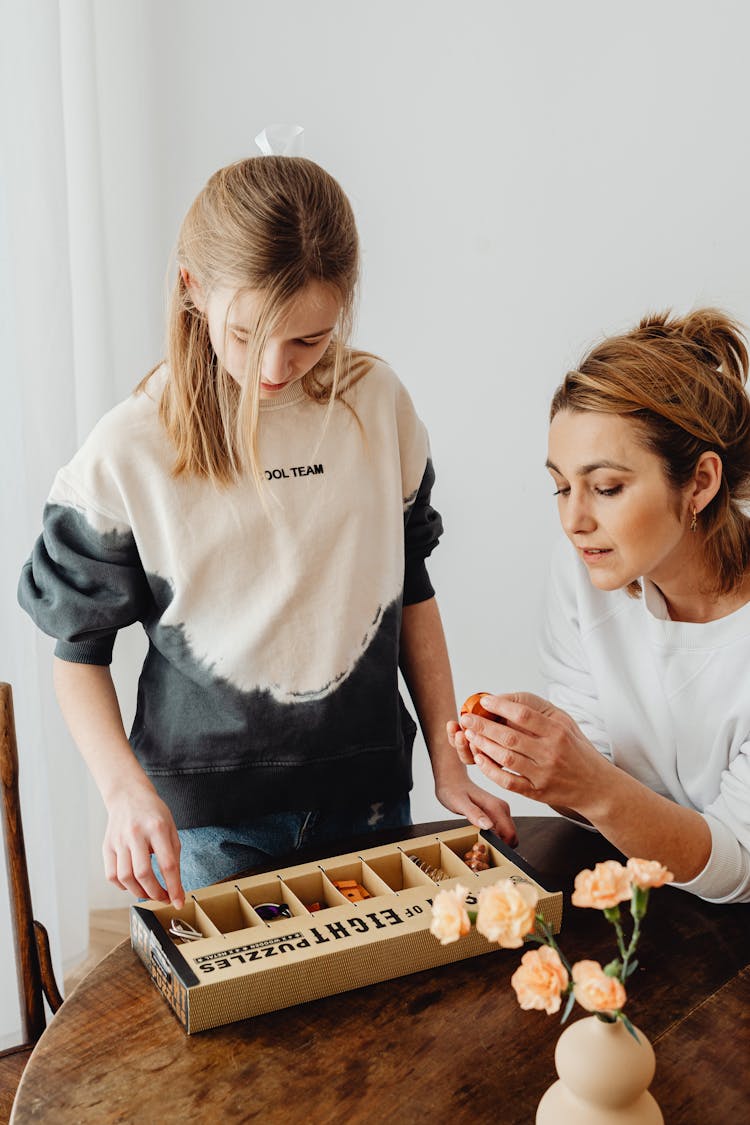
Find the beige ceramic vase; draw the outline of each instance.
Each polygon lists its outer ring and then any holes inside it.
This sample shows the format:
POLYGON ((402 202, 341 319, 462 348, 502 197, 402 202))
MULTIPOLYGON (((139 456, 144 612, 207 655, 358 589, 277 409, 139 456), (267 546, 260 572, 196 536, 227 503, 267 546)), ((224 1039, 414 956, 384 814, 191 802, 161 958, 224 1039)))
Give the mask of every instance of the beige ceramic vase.
POLYGON ((539 1103, 535 1125, 663 1125, 663 1117, 656 1102, 647 1090, 655 1071, 654 1052, 646 1037, 636 1028, 637 1043, 622 1022, 607 1023, 594 1015, 577 1021, 564 1030, 558 1041, 555 1053, 555 1063, 559 1078, 546 1092, 539 1103))

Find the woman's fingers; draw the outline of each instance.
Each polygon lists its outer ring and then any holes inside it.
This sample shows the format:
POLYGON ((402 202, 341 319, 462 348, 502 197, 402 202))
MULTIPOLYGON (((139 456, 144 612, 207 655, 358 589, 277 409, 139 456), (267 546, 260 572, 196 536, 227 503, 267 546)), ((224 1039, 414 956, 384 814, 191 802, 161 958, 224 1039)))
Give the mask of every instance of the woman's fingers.
MULTIPOLYGON (((509 724, 518 729, 534 735, 541 736, 549 732, 553 724, 559 721, 565 714, 548 701, 531 693, 519 692, 499 695, 484 696, 481 701, 487 710, 497 714, 501 723, 509 724)), ((461 723, 465 725, 464 720, 468 716, 462 716, 461 723)))
POLYGON ((478 750, 474 760, 485 777, 507 791, 515 792, 533 799, 541 799, 536 792, 535 788, 529 779, 521 773, 513 772, 497 764, 494 760, 484 753, 478 750))

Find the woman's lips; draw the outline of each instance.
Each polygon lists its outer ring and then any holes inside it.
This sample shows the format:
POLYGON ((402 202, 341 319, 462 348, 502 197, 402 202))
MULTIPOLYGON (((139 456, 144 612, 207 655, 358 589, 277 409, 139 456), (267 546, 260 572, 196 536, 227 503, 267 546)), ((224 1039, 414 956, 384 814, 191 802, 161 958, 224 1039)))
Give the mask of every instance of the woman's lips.
POLYGON ((612 553, 611 549, 587 548, 579 548, 584 561, 588 563, 596 563, 608 557, 612 553))

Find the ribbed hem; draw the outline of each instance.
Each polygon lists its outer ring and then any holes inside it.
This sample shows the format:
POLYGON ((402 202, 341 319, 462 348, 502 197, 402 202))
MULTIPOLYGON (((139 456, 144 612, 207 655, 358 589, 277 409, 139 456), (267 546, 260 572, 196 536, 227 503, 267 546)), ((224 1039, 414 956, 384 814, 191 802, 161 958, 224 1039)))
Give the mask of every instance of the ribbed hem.
POLYGON ((430 580, 424 559, 417 560, 407 560, 404 582, 403 595, 403 605, 410 605, 425 601, 433 597, 435 592, 430 580))
POLYGON ((259 403, 259 411, 265 412, 291 405, 300 401, 307 397, 301 385, 301 381, 297 380, 283 390, 269 398, 261 399, 259 403))
POLYGON ((335 761, 294 763, 288 766, 255 764, 244 768, 173 774, 148 774, 159 795, 169 807, 178 828, 235 824, 254 814, 285 811, 338 809, 355 804, 395 798, 412 790, 411 748, 392 749, 374 748, 335 761))
POLYGON ((111 665, 116 634, 112 634, 107 637, 79 642, 57 641, 54 652, 56 656, 65 661, 76 663, 103 666, 111 665))
POLYGON ((735 902, 750 902, 750 873, 747 853, 742 847, 729 827, 711 814, 702 814, 711 832, 712 840, 712 850, 704 869, 689 882, 671 884, 677 888, 696 895, 707 901, 719 904, 735 902))

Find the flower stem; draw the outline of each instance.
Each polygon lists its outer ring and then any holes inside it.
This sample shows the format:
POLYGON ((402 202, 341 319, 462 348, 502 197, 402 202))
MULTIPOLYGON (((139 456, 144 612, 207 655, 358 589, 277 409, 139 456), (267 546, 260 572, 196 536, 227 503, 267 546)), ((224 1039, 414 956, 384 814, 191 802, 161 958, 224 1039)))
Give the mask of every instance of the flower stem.
POLYGON ((541 914, 536 914, 536 920, 537 924, 542 934, 542 938, 536 938, 556 951, 569 975, 573 973, 570 965, 556 941, 551 929, 541 914))
POLYGON ((636 950, 640 935, 640 917, 634 916, 634 924, 630 942, 627 950, 622 953, 622 970, 620 976, 621 983, 625 982, 627 975, 628 965, 636 950))

